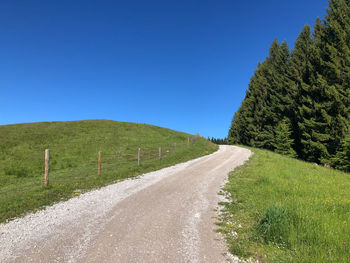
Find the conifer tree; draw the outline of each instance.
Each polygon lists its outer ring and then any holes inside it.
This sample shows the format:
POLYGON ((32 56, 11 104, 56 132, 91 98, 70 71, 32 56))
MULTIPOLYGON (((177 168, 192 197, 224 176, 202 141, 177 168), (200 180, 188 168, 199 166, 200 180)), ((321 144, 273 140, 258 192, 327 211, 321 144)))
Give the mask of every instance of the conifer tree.
POLYGON ((229 133, 229 139, 230 143, 240 143, 252 146, 274 150, 274 130, 283 116, 291 117, 293 104, 296 94, 296 89, 291 85, 287 86, 290 80, 287 74, 290 66, 290 53, 286 41, 280 45, 275 38, 270 48, 269 55, 263 63, 259 63, 254 75, 250 81, 248 90, 240 108, 233 118, 232 124, 229 133))
POLYGON ((333 166, 338 169, 348 172, 350 172, 350 134, 348 134, 342 141, 341 145, 338 150, 336 154, 332 159, 332 166, 333 166))
MULTIPOLYGON (((324 91, 326 86, 322 77, 318 72, 320 67, 320 61, 315 44, 311 36, 311 31, 310 27, 306 25, 301 32, 295 43, 295 47, 292 53, 292 65, 290 75, 296 86, 298 91, 298 95, 295 103, 298 104, 296 114, 297 126, 294 126, 296 142, 296 148, 301 158, 310 161, 317 162, 328 157, 328 151, 324 144, 329 139, 327 127, 328 127, 328 117, 325 111, 328 99, 324 91)), ((317 29, 321 33, 321 26, 317 29)))
POLYGON ((330 7, 327 10, 327 15, 325 18, 323 30, 317 38, 316 44, 318 48, 321 59, 321 74, 325 83, 325 92, 328 97, 327 108, 323 109, 329 114, 329 139, 326 144, 327 150, 333 156, 341 144, 341 140, 345 137, 346 131, 349 126, 350 120, 350 40, 350 2, 343 0, 331 0, 329 3, 330 7))
POLYGON ((291 116, 293 132, 293 137, 295 141, 295 149, 300 158, 302 156, 304 145, 301 141, 303 133, 310 133, 310 130, 305 130, 304 126, 300 127, 300 123, 303 123, 304 113, 300 107, 304 104, 306 104, 307 109, 311 109, 311 105, 307 103, 310 101, 310 87, 312 84, 314 78, 313 74, 314 72, 314 68, 313 64, 315 55, 315 46, 311 36, 311 28, 306 24, 295 42, 295 46, 292 52, 292 56, 291 65, 289 73, 290 78, 292 82, 290 84, 294 86, 293 88, 297 90, 295 98, 295 106, 293 116, 291 116))
POLYGON ((258 68, 255 72, 255 75, 251 79, 248 90, 240 108, 235 114, 230 128, 228 137, 231 144, 236 143, 244 144, 246 145, 255 146, 254 142, 256 136, 258 132, 256 125, 256 118, 259 114, 256 114, 256 106, 258 105, 257 100, 260 96, 259 92, 256 88, 255 82, 258 77, 259 71, 261 64, 258 64, 258 68))
POLYGON ((228 138, 229 143, 240 143, 252 146, 264 148, 291 155, 295 155, 294 149, 300 158, 309 161, 323 163, 328 163, 332 162, 335 167, 345 170, 349 162, 347 151, 350 139, 346 132, 350 129, 350 0, 330 0, 327 15, 324 20, 317 18, 314 28, 313 36, 309 26, 305 26, 296 40, 294 49, 291 54, 286 42, 279 44, 275 38, 270 48, 269 55, 263 63, 259 63, 249 84, 249 88, 240 108, 235 114, 229 131, 228 138))
POLYGON ((293 145, 294 141, 291 137, 292 132, 291 130, 290 121, 286 118, 284 118, 277 126, 275 130, 275 140, 274 144, 275 148, 275 152, 292 157, 296 157, 296 153, 293 148, 293 145))
POLYGON ((257 120, 259 133, 256 137, 256 146, 273 150, 274 148, 274 130, 278 124, 285 116, 291 119, 294 115, 293 114, 294 103, 296 95, 296 89, 289 77, 290 63, 290 53, 289 48, 286 42, 284 42, 280 45, 275 38, 270 48, 269 56, 264 63, 264 66, 261 71, 257 89, 262 90, 265 96, 260 96, 258 100, 264 100, 259 102, 259 111, 255 114, 258 114, 257 120))

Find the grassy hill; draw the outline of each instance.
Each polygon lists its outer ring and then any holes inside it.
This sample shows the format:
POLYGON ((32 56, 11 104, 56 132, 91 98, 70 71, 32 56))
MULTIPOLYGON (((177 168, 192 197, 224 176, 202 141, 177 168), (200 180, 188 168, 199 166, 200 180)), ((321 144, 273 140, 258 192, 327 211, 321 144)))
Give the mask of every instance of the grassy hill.
POLYGON ((176 131, 144 124, 126 123, 104 120, 89 120, 85 121, 63 122, 49 122, 11 125, 0 126, 0 223, 4 221, 53 203, 60 200, 65 200, 82 192, 130 177, 188 160, 211 153, 217 149, 215 145, 202 138, 194 141, 193 145, 187 146, 188 139, 191 135, 176 131), (50 183, 48 187, 43 187, 44 159, 44 152, 46 148, 50 149, 50 183), (102 176, 97 176, 98 151, 102 151, 102 176), (138 148, 141 148, 141 165, 137 166, 137 156, 138 148), (162 155, 165 157, 158 161, 158 147, 162 147, 162 155), (176 142, 176 154, 174 147, 176 142))
POLYGON ((243 166, 231 173, 229 181, 225 188, 232 195, 232 201, 226 204, 226 211, 223 216, 223 221, 220 228, 226 235, 232 253, 242 257, 251 257, 259 259, 265 262, 350 262, 350 174, 345 173, 279 155, 266 150, 252 149, 255 153, 249 161, 243 166))

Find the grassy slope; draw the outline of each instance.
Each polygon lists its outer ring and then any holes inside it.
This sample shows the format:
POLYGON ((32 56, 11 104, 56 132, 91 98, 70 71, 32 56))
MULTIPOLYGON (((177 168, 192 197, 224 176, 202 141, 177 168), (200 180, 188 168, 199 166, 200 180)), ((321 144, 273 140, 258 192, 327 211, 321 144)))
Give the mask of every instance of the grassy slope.
POLYGON ((226 212, 223 217, 222 230, 226 235, 232 253, 244 257, 260 258, 262 262, 350 262, 350 174, 343 173, 279 155, 268 151, 253 149, 255 153, 251 159, 243 166, 231 173, 229 182, 225 187, 232 197, 232 203, 228 204, 226 212), (236 238, 234 232, 239 233, 236 238))
POLYGON ((65 200, 79 193, 111 183, 116 181, 198 157, 215 151, 217 146, 200 137, 193 146, 187 147, 188 134, 145 124, 125 123, 103 120, 91 120, 89 121, 36 123, 0 126, 0 223, 6 220, 61 200, 65 200), (50 187, 43 187, 44 152, 45 148, 50 148, 50 187), (97 177, 97 161, 98 151, 102 151, 102 176, 97 177), (158 147, 162 147, 164 153, 172 153, 161 161, 157 160, 158 154, 158 147), (141 147, 141 165, 137 166, 137 147, 141 147), (177 152, 174 154, 174 143, 177 143, 177 152))

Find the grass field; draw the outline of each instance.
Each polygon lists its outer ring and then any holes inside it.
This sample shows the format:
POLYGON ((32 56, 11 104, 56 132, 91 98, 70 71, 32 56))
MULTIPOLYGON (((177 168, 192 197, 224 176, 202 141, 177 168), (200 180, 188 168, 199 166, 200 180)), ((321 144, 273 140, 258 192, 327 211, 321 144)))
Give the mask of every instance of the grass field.
POLYGON ((230 247, 231 253, 244 258, 258 259, 263 262, 350 262, 350 174, 344 173, 286 157, 267 151, 256 149, 252 149, 255 153, 247 163, 230 174, 229 183, 224 187, 232 201, 226 204, 222 218, 221 229, 225 234, 230 247))
POLYGON ((125 123, 103 120, 88 120, 90 121, 37 123, 0 126, 0 223, 61 200, 65 200, 86 191, 96 188, 130 177, 188 160, 214 152, 218 147, 202 138, 197 139, 193 145, 187 146, 188 134, 145 124, 125 123), (43 187, 44 159, 44 152, 46 148, 50 148, 50 183, 48 187, 43 187), (102 151, 102 176, 97 176, 98 151, 102 151), (139 146, 141 150, 141 165, 137 166, 137 153, 139 146), (167 156, 158 161, 158 147, 162 147, 162 154, 167 156), (176 154, 174 150, 174 143, 176 143, 176 154))

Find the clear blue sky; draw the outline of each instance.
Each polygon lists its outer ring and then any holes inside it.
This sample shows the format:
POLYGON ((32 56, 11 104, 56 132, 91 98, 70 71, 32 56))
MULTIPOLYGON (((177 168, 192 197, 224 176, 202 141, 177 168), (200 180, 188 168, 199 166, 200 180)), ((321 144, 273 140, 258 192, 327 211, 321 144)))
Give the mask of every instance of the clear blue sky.
POLYGON ((101 119, 147 123, 192 133, 200 132, 204 136, 226 137, 234 113, 239 107, 257 63, 264 60, 268 53, 269 46, 276 36, 280 42, 286 39, 291 48, 304 24, 313 25, 317 16, 324 17, 328 4, 328 0, 254 0, 250 1, 218 0, 189 0, 91 1, 87 0, 33 1, 8 0, 0 2, 0 124, 6 124, 26 122, 101 119))

